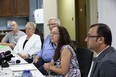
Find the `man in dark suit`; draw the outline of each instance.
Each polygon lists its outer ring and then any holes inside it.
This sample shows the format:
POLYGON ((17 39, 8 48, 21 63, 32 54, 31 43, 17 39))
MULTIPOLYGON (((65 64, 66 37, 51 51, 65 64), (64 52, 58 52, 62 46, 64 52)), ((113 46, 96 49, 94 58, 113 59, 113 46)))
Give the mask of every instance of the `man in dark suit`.
POLYGON ((91 72, 90 77, 116 77, 116 50, 111 46, 112 40, 112 36, 110 28, 105 24, 99 23, 97 24, 93 24, 90 28, 87 36, 85 40, 87 42, 88 48, 96 52, 97 54, 97 56, 94 62, 91 72))

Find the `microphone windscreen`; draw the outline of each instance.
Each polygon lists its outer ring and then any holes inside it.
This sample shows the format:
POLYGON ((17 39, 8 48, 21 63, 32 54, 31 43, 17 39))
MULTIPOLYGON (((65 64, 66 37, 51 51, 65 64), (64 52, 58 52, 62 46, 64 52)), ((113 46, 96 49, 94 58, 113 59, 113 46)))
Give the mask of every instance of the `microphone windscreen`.
POLYGON ((13 56, 14 55, 10 54, 6 56, 5 55, 5 60, 8 61, 10 61, 13 56))
POLYGON ((0 59, 4 57, 5 57, 4 54, 4 52, 1 52, 0 55, 0 59))
POLYGON ((11 51, 9 50, 7 51, 3 54, 7 55, 11 54, 11 51))
POLYGON ((5 57, 4 52, 1 52, 0 55, 0 62, 2 62, 3 61, 5 57))

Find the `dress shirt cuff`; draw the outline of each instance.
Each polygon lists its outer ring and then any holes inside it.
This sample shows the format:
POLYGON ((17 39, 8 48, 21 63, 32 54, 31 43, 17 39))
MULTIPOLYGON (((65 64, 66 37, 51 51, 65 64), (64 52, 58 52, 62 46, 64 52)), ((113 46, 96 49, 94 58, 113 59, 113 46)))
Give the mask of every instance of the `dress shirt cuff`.
POLYGON ((43 55, 40 53, 38 53, 37 56, 41 57, 43 55))

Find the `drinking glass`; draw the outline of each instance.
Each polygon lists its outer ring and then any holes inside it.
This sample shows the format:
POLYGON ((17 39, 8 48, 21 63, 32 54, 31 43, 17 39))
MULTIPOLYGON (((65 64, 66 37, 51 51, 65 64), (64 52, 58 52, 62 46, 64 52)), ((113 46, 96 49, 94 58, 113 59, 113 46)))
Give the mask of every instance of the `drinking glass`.
POLYGON ((48 77, 51 77, 51 73, 50 75, 51 71, 50 70, 46 72, 48 72, 48 77))
POLYGON ((2 67, 0 65, 0 76, 2 73, 2 67))

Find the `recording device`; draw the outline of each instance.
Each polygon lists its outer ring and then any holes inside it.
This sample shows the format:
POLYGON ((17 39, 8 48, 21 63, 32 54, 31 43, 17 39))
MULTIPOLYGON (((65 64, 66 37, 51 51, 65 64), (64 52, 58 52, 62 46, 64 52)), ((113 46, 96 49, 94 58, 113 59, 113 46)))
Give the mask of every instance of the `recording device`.
POLYGON ((18 64, 22 61, 15 59, 14 59, 10 61, 10 63, 14 64, 18 64))
POLYGON ((14 55, 12 55, 10 50, 9 50, 5 52, 1 52, 0 55, 0 65, 3 67, 8 67, 10 65, 6 62, 10 61, 13 56, 14 55))

